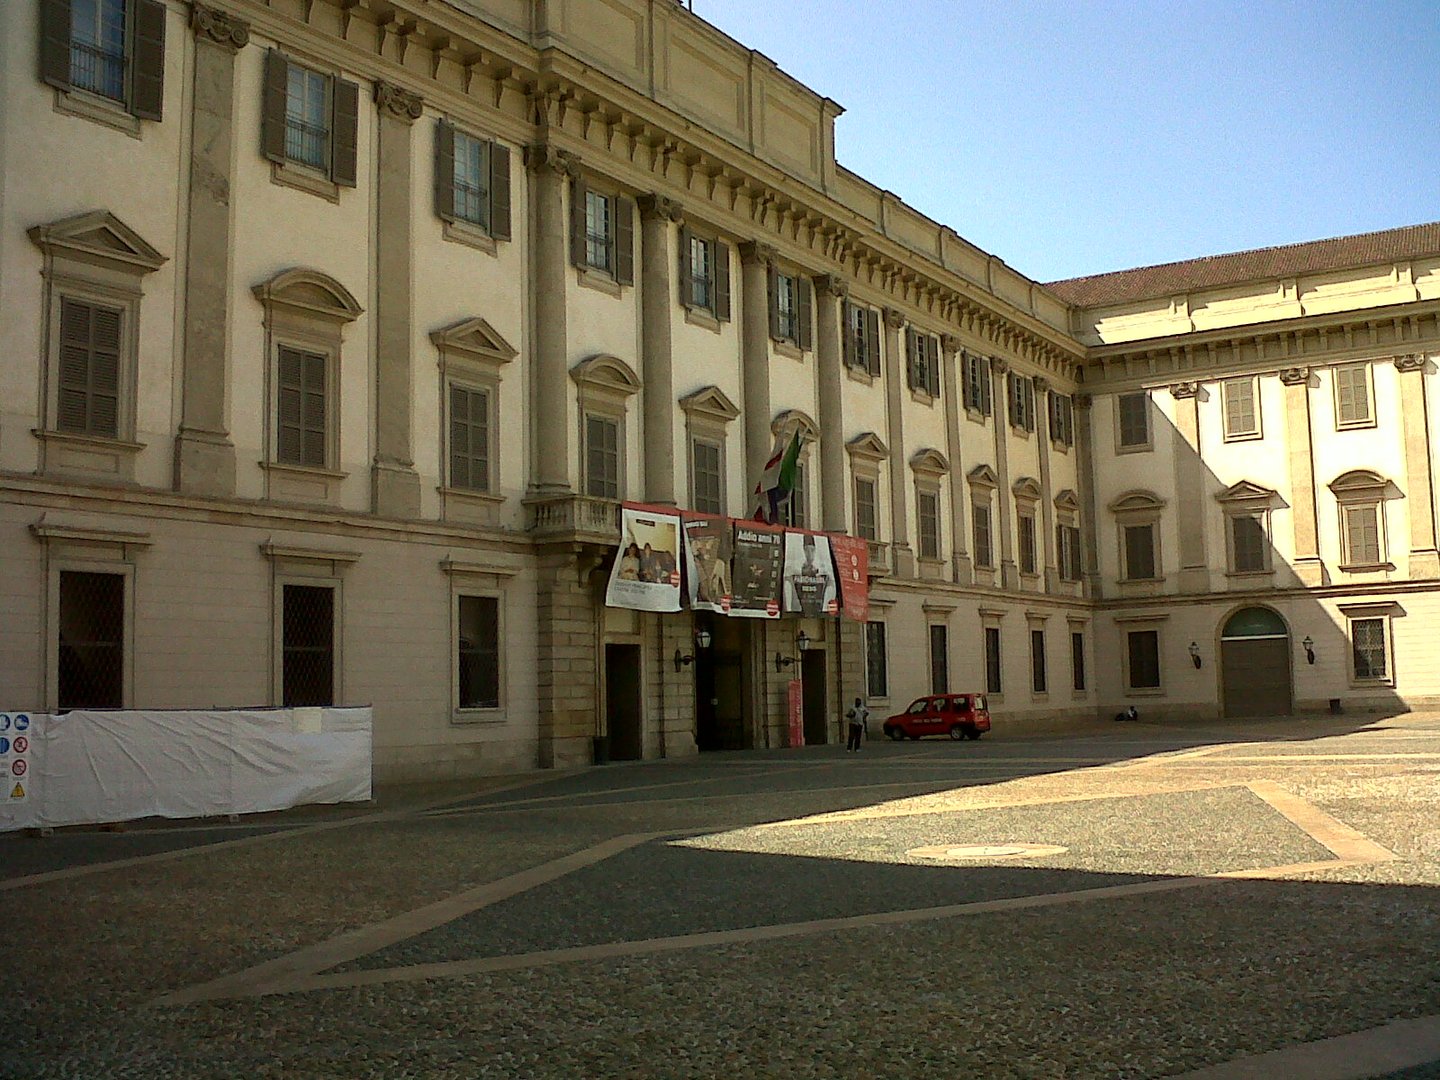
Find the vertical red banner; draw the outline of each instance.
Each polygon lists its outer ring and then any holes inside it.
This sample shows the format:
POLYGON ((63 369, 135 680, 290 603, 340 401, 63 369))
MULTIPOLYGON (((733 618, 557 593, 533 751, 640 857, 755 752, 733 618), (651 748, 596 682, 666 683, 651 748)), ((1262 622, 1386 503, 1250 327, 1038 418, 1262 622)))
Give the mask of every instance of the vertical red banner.
POLYGON ((851 619, 862 623, 868 620, 868 546, 865 540, 849 536, 832 534, 830 538, 841 596, 842 614, 851 619))
POLYGON ((801 680, 793 679, 787 683, 787 710, 790 748, 804 746, 803 699, 803 689, 801 680))

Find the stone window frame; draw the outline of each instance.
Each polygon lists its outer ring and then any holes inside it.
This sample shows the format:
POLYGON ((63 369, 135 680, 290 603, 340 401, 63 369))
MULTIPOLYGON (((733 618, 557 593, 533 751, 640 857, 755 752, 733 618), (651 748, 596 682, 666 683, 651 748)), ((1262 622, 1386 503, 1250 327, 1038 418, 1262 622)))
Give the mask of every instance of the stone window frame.
POLYGON ((1393 687, 1396 683, 1395 673, 1392 618, 1397 614, 1403 614, 1403 610, 1397 602, 1376 602, 1378 603, 1340 604, 1338 609, 1346 621, 1347 665, 1348 686, 1355 688, 1393 687), (1356 623, 1379 622, 1383 641, 1383 655, 1385 666, 1385 674, 1380 676, 1362 676, 1357 674, 1355 658, 1355 641, 1356 623))
MULTIPOLYGON (((872 617, 865 622, 863 641, 865 662, 864 666, 865 688, 866 701, 888 701, 890 697, 890 678, 888 656, 889 650, 888 619, 872 617), (872 636, 872 627, 879 627, 879 668, 884 682, 877 693, 872 683, 874 648, 875 642, 872 636)), ((875 611, 875 615, 882 614, 882 611, 875 611)))
POLYGON ((1114 395, 1114 446, 1116 455, 1149 452, 1154 450, 1154 432, 1155 426, 1151 413, 1152 405, 1149 391, 1144 389, 1114 395), (1123 441, 1124 430, 1123 419, 1123 400, 1142 397, 1144 401, 1145 441, 1127 444, 1123 441))
POLYGON ((1064 489, 1055 496, 1053 502, 1055 513, 1057 574, 1060 581, 1078 583, 1084 578, 1083 535, 1079 522, 1081 506, 1080 501, 1073 489, 1064 489), (1070 538, 1070 544, 1074 549, 1073 576, 1067 572, 1073 568, 1065 557, 1067 545, 1066 535, 1070 538))
POLYGON ((1140 615, 1118 616, 1113 620, 1122 639, 1120 652, 1121 668, 1121 685, 1125 696, 1148 697, 1164 697, 1167 693, 1165 682, 1166 672, 1164 663, 1166 630, 1169 617, 1167 613, 1149 613, 1140 615), (1157 686, 1134 686, 1131 668, 1130 635, 1135 633, 1153 633, 1155 638, 1156 672, 1157 686))
POLYGON ((433 187, 435 215, 442 221, 442 238, 464 244, 493 255, 498 253, 498 242, 512 240, 512 206, 511 151, 502 143, 443 116, 436 120, 433 187), (478 223, 455 209, 455 175, 456 147, 460 138, 470 139, 484 145, 488 186, 485 193, 487 223, 478 223))
POLYGON ((913 401, 929 406, 940 398, 942 390, 942 352, 940 335, 910 323, 905 329, 906 383, 913 401))
POLYGON ((866 432, 849 441, 845 447, 851 463, 851 489, 854 502, 856 536, 862 536, 860 528, 858 486, 862 480, 872 484, 875 492, 874 537, 862 537, 872 543, 884 543, 889 531, 885 529, 881 509, 883 492, 881 488, 882 466, 888 459, 889 450, 874 432, 866 432))
POLYGON ((949 461, 938 449, 924 448, 914 453, 909 463, 913 476, 912 480, 916 501, 916 530, 917 558, 922 570, 922 576, 941 577, 945 560, 944 533, 945 509, 943 491, 944 481, 950 471, 949 461), (927 551, 927 539, 920 509, 922 497, 933 499, 935 511, 932 537, 933 551, 927 551))
POLYGON ((988 583, 993 583, 993 576, 998 566, 994 506, 994 496, 998 488, 998 478, 993 468, 987 464, 980 464, 971 469, 966 477, 970 490, 970 499, 974 571, 988 575, 988 583), (985 532, 988 541, 981 546, 979 524, 982 510, 986 525, 985 532), (982 554, 987 554, 989 562, 982 561, 982 554))
POLYGON ((869 384, 881 377, 883 362, 881 354, 880 311, 872 306, 853 299, 846 299, 842 306, 842 360, 848 376, 864 383, 869 384), (855 324, 857 317, 863 326, 865 346, 863 352, 858 349, 859 338, 855 324))
POLYGON ((1030 693, 1032 701, 1041 702, 1048 701, 1050 693, 1049 686, 1051 681, 1050 666, 1048 662, 1048 637, 1045 624, 1049 617, 1045 612, 1026 611, 1027 641, 1030 660, 1030 693), (1041 650, 1036 651, 1037 634, 1041 650))
POLYGON ((117 575, 123 577, 122 675, 122 708, 134 708, 136 607, 137 556, 153 544, 149 533, 118 529, 86 519, 53 518, 47 513, 30 526, 31 535, 45 547, 44 708, 55 713, 59 708, 59 666, 60 582, 62 573, 87 573, 117 575))
POLYGON ((1227 443, 1264 439, 1261 395, 1258 377, 1252 375, 1221 380, 1219 397, 1221 406, 1222 440, 1227 443), (1232 428, 1232 419, 1231 388, 1248 385, 1253 416, 1253 424, 1247 428, 1232 428))
POLYGON ((926 629, 926 644, 927 672, 931 695, 949 693, 949 682, 953 675, 953 666, 951 662, 952 644, 949 623, 949 616, 952 609, 925 604, 924 609, 926 629), (944 642, 944 650, 940 656, 941 664, 945 678, 941 680, 936 677, 939 673, 936 663, 935 635, 937 630, 941 632, 944 642))
POLYGON ((1002 621, 1006 613, 1004 609, 987 608, 982 606, 977 611, 980 624, 982 669, 987 697, 996 703, 1004 703, 1004 647, 1002 621), (992 640, 995 644, 993 668, 995 679, 991 680, 992 670, 990 644, 992 640))
POLYGON ((678 269, 677 280, 680 302, 685 311, 687 321, 718 332, 720 323, 730 321, 732 317, 733 295, 732 261, 734 245, 721 238, 718 231, 686 221, 679 226, 677 252, 678 269), (692 248, 697 243, 708 247, 711 275, 706 279, 709 289, 709 302, 698 302, 695 297, 692 248))
POLYGON ((500 424, 501 420, 500 396, 505 366, 519 354, 484 318, 478 316, 461 320, 431 332, 430 339, 437 352, 437 368, 439 376, 441 430, 438 442, 438 490, 444 508, 452 500, 490 504, 502 503, 505 497, 500 493, 502 481, 500 424), (488 394, 488 488, 482 489, 455 486, 451 481, 451 386, 488 394))
POLYGON ((1017 570, 1021 577, 1027 579, 1038 579, 1043 572, 1043 544, 1039 528, 1038 508, 1042 497, 1042 490, 1038 481, 1030 477, 1021 477, 1012 484, 1012 492, 1016 509, 1017 570), (1020 542, 1022 534, 1019 522, 1023 519, 1028 519, 1030 523, 1031 552, 1031 569, 1024 569, 1021 557, 1025 554, 1023 546, 1020 542))
POLYGON ((1340 538, 1341 556, 1338 569, 1348 573, 1364 573, 1394 570, 1396 565, 1389 559, 1386 505, 1395 492, 1395 487, 1390 481, 1373 470, 1355 469, 1342 474, 1328 485, 1336 501, 1340 538), (1377 538, 1377 560, 1358 561, 1354 558, 1351 512, 1369 510, 1374 515, 1377 538))
POLYGON ((712 385, 704 387, 681 398, 678 403, 686 418, 687 474, 691 508, 699 511, 696 501, 696 488, 695 447, 702 443, 713 445, 719 449, 719 509, 700 511, 726 517, 729 501, 729 480, 728 441, 729 425, 740 416, 740 408, 717 386, 712 385))
POLYGON ((962 373, 964 410, 967 418, 983 425, 993 413, 993 377, 990 360, 983 355, 967 350, 962 350, 962 373))
POLYGON ((1351 430, 1375 428, 1378 424, 1375 401, 1373 367, 1370 360, 1334 365, 1330 370, 1335 426, 1337 432, 1351 430), (1364 390, 1366 405, 1366 415, 1361 419, 1343 420, 1341 408, 1341 388, 1342 372, 1348 376, 1356 372, 1360 374, 1359 384, 1364 390))
POLYGON ((1224 516, 1227 576, 1243 578, 1268 578, 1274 575, 1274 555, 1271 522, 1272 510, 1284 504, 1277 492, 1243 479, 1215 496, 1224 516), (1263 539, 1263 566, 1255 569, 1240 569, 1237 563, 1234 532, 1237 519, 1250 519, 1259 521, 1263 539))
POLYGON ((776 351, 793 359, 803 359, 803 354, 814 349, 814 284, 808 275, 792 265, 771 260, 767 269, 767 293, 768 331, 772 344, 776 351), (790 282, 793 309, 790 313, 791 327, 787 330, 784 325, 785 313, 780 303, 782 278, 790 282))
POLYGON ((1067 617, 1067 640, 1071 671, 1071 692, 1073 700, 1086 700, 1091 693, 1090 682, 1091 665, 1087 661, 1088 640, 1090 632, 1090 625, 1087 619, 1072 617, 1067 617), (1078 654, 1076 650, 1077 638, 1079 649, 1078 654), (1078 655, 1079 665, 1075 664, 1078 655))
POLYGON ((271 181, 339 203, 341 188, 356 188, 358 183, 359 109, 359 84, 343 78, 338 69, 292 56, 278 48, 271 48, 266 53, 261 95, 261 152, 271 163, 271 181), (324 168, 289 157, 287 127, 289 92, 289 72, 291 67, 297 67, 326 79, 327 137, 329 141, 329 159, 324 168))
POLYGON ((608 354, 595 354, 571 368, 570 377, 576 385, 579 419, 579 490, 583 495, 589 492, 588 453, 588 418, 594 416, 613 421, 617 427, 617 500, 625 500, 628 484, 629 455, 627 422, 629 402, 640 390, 642 385, 633 368, 615 356, 608 354))
POLYGON ((1073 395, 1065 394, 1051 388, 1047 392, 1047 398, 1050 440, 1052 448, 1061 453, 1068 453, 1075 445, 1074 410, 1073 395))
POLYGON ((453 726, 502 725, 509 721, 509 684, 506 643, 509 591, 518 573, 517 568, 448 555, 440 561, 440 569, 446 575, 449 598, 450 722, 453 726), (462 597, 479 597, 496 600, 497 625, 498 704, 493 707, 466 707, 461 705, 459 695, 460 673, 460 610, 462 597))
POLYGON ((1160 527, 1167 501, 1153 492, 1137 489, 1126 492, 1110 503, 1109 509, 1115 521, 1119 562, 1117 580, 1121 585, 1131 584, 1153 586, 1165 582, 1162 539, 1160 527), (1128 545, 1128 528, 1150 526, 1152 573, 1150 577, 1129 577, 1130 556, 1128 545))
POLYGON ((334 593, 332 600, 332 705, 339 706, 344 700, 344 598, 343 579, 346 571, 361 558, 360 553, 346 550, 324 549, 266 541, 260 545, 260 550, 270 563, 271 593, 270 689, 272 707, 281 707, 284 699, 284 587, 288 585, 328 588, 334 593))
POLYGON ((168 260, 109 211, 93 211, 29 229, 27 235, 42 253, 44 331, 42 362, 42 410, 33 433, 41 444, 40 473, 61 471, 103 475, 122 481, 134 481, 134 459, 145 446, 136 441, 137 423, 141 313, 144 277, 157 270, 168 260), (121 320, 116 437, 58 430, 61 337, 60 314, 63 300, 120 309, 121 320))
POLYGON ((623 287, 635 285, 635 207, 633 201, 615 186, 604 182, 596 184, 583 176, 574 176, 570 186, 570 246, 571 262, 575 266, 580 284, 616 297, 621 295, 623 287), (589 257, 588 196, 592 194, 605 201, 608 207, 606 230, 608 265, 597 265, 589 257))
POLYGON ((320 271, 304 268, 286 270, 251 288, 262 307, 266 355, 264 394, 266 406, 261 467, 266 471, 266 499, 275 497, 276 478, 282 476, 300 477, 318 486, 322 501, 333 501, 348 473, 341 470, 341 410, 344 328, 364 313, 357 300, 339 281, 320 271), (279 422, 279 368, 281 348, 317 353, 326 357, 326 441, 325 466, 319 467, 285 463, 278 460, 279 422))
MULTIPOLYGON (((142 121, 161 122, 163 112, 167 9, 159 0, 128 0, 123 48, 126 65, 122 95, 118 98, 74 84, 72 60, 74 26, 72 5, 66 0, 41 0, 38 6, 40 79, 54 88, 54 111, 102 124, 136 138, 142 137, 142 121)), ((248 41, 248 29, 240 35, 248 41)))
POLYGON ((1023 438, 1029 438, 1036 430, 1035 402, 1036 390, 1034 377, 1011 369, 1007 377, 1007 418, 1011 432, 1023 438))
POLYGON ((801 444, 797 465, 797 486, 791 496, 781 508, 782 523, 793 528, 808 528, 807 523, 812 520, 810 501, 810 471, 812 447, 818 446, 820 441, 820 429, 815 420, 802 410, 792 408, 779 411, 771 423, 772 436, 778 437, 782 432, 798 428, 801 435, 801 444), (798 517, 794 514, 797 506, 800 512, 798 517))

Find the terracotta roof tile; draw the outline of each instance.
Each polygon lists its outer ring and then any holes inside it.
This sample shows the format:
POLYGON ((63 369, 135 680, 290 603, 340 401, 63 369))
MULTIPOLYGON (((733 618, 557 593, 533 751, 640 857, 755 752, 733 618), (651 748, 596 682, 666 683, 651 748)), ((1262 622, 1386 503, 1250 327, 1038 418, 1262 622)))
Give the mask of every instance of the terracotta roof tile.
POLYGON ((1232 284, 1328 271, 1440 253, 1440 222, 1315 241, 1237 252, 1046 283, 1046 287, 1069 304, 1082 307, 1102 306, 1232 284))

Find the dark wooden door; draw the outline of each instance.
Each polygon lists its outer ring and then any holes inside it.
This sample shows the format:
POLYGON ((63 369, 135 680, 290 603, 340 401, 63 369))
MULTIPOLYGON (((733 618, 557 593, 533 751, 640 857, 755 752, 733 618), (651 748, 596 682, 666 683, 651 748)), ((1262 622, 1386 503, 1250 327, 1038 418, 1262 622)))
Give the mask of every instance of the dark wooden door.
POLYGON ((641 650, 639 645, 607 644, 605 648, 607 729, 609 737, 609 749, 611 760, 640 760, 643 753, 641 675, 641 650))
POLYGON ((803 684, 802 709, 804 740, 806 745, 822 745, 828 742, 827 724, 826 653, 813 649, 802 654, 801 672, 803 684))
POLYGON ((1289 638, 1249 637, 1223 640, 1221 644, 1223 708, 1225 717, 1250 717, 1291 715, 1292 697, 1289 638))

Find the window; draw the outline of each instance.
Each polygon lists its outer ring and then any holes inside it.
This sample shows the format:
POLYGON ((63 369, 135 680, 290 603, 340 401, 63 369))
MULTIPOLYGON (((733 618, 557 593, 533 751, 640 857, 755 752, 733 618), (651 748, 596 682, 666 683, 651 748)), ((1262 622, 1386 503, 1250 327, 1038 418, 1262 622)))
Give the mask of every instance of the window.
POLYGON ((869 541, 875 541, 879 539, 876 508, 876 481, 856 477, 855 484, 856 516, 855 527, 857 536, 869 541))
POLYGON ((1123 527, 1125 579, 1133 581, 1155 579, 1156 574, 1154 536, 1154 526, 1150 524, 1128 525, 1123 527))
POLYGON ((1047 693, 1047 682, 1045 644, 1045 633, 1043 629, 1031 629, 1030 634, 1031 657, 1032 691, 1037 694, 1047 693))
POLYGON ((878 311, 847 302, 845 309, 844 361, 847 367, 866 373, 872 377, 877 377, 881 374, 879 316, 878 311))
POLYGON ((1346 565, 1376 565, 1381 562, 1381 552, 1379 522, 1377 508, 1371 505, 1342 506, 1342 523, 1346 565))
POLYGON ((917 511, 919 554, 921 558, 939 559, 941 555, 940 526, 940 497, 938 493, 923 491, 917 494, 917 511))
POLYGON ((867 696, 874 698, 888 698, 888 674, 886 648, 886 626, 884 622, 871 621, 866 623, 865 643, 866 651, 866 680, 867 696))
POLYGON ((1259 406, 1256 393, 1256 380, 1252 378, 1242 378, 1222 381, 1222 413, 1224 436, 1226 441, 1260 437, 1261 433, 1259 406))
POLYGON ((809 279, 773 269, 770 272, 770 334, 774 340, 788 343, 802 350, 809 350, 812 346, 811 326, 813 297, 809 279))
POLYGON ((1034 515, 1021 513, 1017 518, 1019 545, 1019 568, 1021 573, 1029 575, 1037 574, 1036 525, 1034 515))
POLYGON ((689 263, 688 276, 691 288, 691 300, 694 306, 713 310, 715 299, 715 275, 714 252, 710 241, 691 235, 689 239, 688 250, 689 263))
POLYGON ((125 577, 120 574, 62 571, 59 575, 57 704, 59 710, 82 709, 119 709, 124 707, 125 577))
POLYGON ((612 499, 620 499, 620 423, 612 418, 590 414, 585 417, 585 468, 586 494, 593 497, 612 499))
POLYGON ((1086 691, 1086 678, 1084 636, 1082 632, 1072 631, 1070 635, 1071 645, 1072 677, 1072 688, 1076 691, 1086 691))
POLYGON ((292 164, 315 170, 333 185, 355 187, 357 173, 358 85, 292 62, 276 49, 267 54, 262 125, 262 143, 265 156, 278 165, 292 164))
POLYGON ((319 468, 327 466, 328 430, 327 375, 328 359, 325 355, 281 346, 279 350, 278 373, 278 405, 276 461, 282 464, 319 468))
POLYGON ((444 221, 470 227, 491 238, 507 240, 511 237, 510 177, 510 155, 507 148, 499 144, 459 130, 442 118, 436 125, 435 212, 444 221))
POLYGON ((457 705, 459 709, 497 709, 500 705, 500 664, 499 599, 493 596, 459 595, 457 599, 457 705))
POLYGON ((335 590, 328 586, 284 584, 282 588, 282 707, 326 706, 334 704, 334 672, 335 650, 334 604, 335 590))
POLYGON ((1370 389, 1370 364, 1363 363, 1334 368, 1333 373, 1337 429, 1373 426, 1375 422, 1370 389))
POLYGON ((780 523, 791 528, 808 528, 808 483, 804 461, 797 461, 795 472, 795 486, 789 499, 782 504, 780 514, 780 523))
POLYGON ((1034 383, 1030 377, 1012 372, 1009 376, 1009 394, 1010 422, 1013 427, 1029 432, 1034 432, 1035 425, 1034 383))
POLYGON ((62 297, 60 301, 60 331, 56 430, 105 438, 119 438, 119 406, 123 309, 62 297))
POLYGON ((722 447, 717 443, 701 439, 693 439, 692 446, 693 509, 701 512, 719 515, 724 513, 722 447))
POLYGON ((998 694, 1002 693, 1001 669, 1001 644, 1000 629, 996 627, 984 627, 984 652, 987 693, 998 694))
POLYGON ((929 638, 931 685, 931 693, 936 694, 948 693, 948 628, 941 624, 932 624, 929 628, 929 638))
POLYGON ((1353 676, 1356 681, 1389 681, 1385 618, 1358 618, 1350 620, 1350 633, 1352 646, 1353 676))
POLYGON ((1048 396, 1049 404, 1049 418, 1052 442, 1067 447, 1073 446, 1075 441, 1073 411, 1073 400, 1071 396, 1050 391, 1048 396))
POLYGON ((487 492, 491 490, 491 452, 490 391, 451 384, 449 396, 450 415, 449 420, 449 483, 451 487, 471 491, 487 492))
POLYGON ((967 352, 964 354, 965 405, 967 409, 983 416, 989 416, 992 411, 991 373, 988 360, 982 356, 967 352))
POLYGON ((1158 689, 1160 685, 1158 630, 1141 630, 1127 632, 1128 678, 1128 686, 1132 689, 1158 689))
POLYGON ((1082 576, 1080 529, 1075 525, 1059 524, 1056 528, 1060 579, 1066 581, 1079 581, 1082 576))
POLYGON ((1237 573, 1265 572, 1268 568, 1268 545, 1263 517, 1259 515, 1238 514, 1230 517, 1230 523, 1233 571, 1237 573))
POLYGON ((630 201, 619 195, 603 193, 589 188, 583 180, 576 179, 572 187, 572 215, 571 238, 572 260, 581 270, 593 270, 609 276, 616 284, 631 285, 634 279, 633 209, 630 201))
POLYGON ((705 312, 721 320, 729 320, 731 316, 730 275, 730 247, 719 240, 698 236, 686 226, 682 226, 680 233, 681 266, 680 271, 681 302, 688 308, 705 312))
POLYGON ((40 51, 42 80, 66 94, 76 89, 114 103, 136 118, 159 121, 162 116, 166 6, 153 0, 44 0, 40 4, 40 51))
POLYGON ((974 537, 974 560, 977 567, 990 569, 994 566, 993 555, 990 507, 988 502, 976 502, 972 504, 972 517, 974 537))
POLYGON ((938 338, 911 327, 906 332, 908 385, 911 389, 937 398, 940 394, 940 344, 938 338))
POLYGON ((1119 448, 1124 449, 1149 449, 1151 444, 1148 408, 1148 394, 1140 393, 1120 395, 1117 400, 1119 431, 1119 448))
POLYGON ((1329 486, 1336 499, 1341 532, 1341 570, 1383 569, 1389 567, 1385 530, 1384 501, 1390 488, 1389 480, 1368 470, 1353 470, 1333 480, 1329 486))

